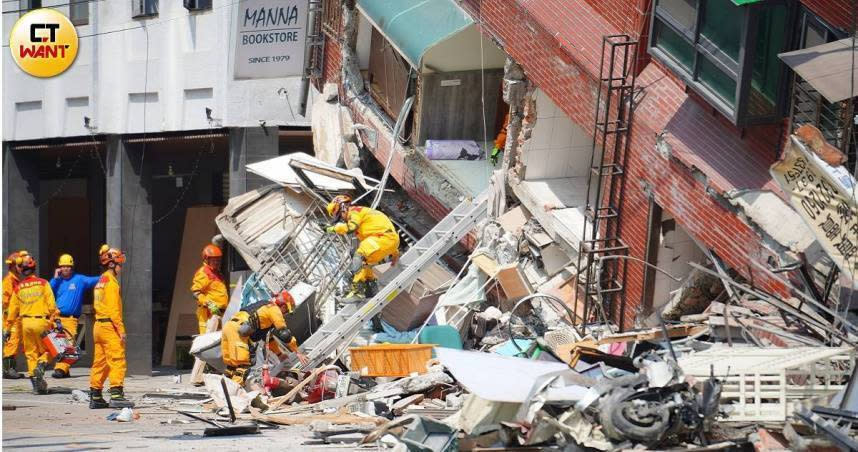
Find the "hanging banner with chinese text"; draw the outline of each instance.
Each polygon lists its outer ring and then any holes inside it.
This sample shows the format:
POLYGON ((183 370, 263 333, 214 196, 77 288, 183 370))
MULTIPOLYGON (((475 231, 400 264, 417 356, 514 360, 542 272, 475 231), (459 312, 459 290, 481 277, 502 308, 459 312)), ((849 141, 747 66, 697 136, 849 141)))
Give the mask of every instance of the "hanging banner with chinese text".
POLYGON ((239 79, 266 78, 276 78, 302 75, 304 71, 304 58, 307 29, 308 0, 245 0, 237 3, 237 10, 234 55, 234 78, 239 79))
POLYGON ((855 198, 855 180, 843 166, 835 167, 830 166, 806 148, 798 138, 791 136, 787 141, 782 158, 770 168, 771 174, 788 196, 791 203, 813 232, 823 248, 843 273, 854 280, 858 275, 858 203, 855 198))

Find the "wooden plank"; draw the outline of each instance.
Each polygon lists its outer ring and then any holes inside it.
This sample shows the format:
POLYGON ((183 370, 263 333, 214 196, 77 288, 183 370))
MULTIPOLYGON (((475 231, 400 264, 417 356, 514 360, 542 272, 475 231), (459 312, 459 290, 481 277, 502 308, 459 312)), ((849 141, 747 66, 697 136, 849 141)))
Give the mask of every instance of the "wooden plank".
POLYGON ((478 254, 471 257, 472 263, 476 265, 485 273, 490 277, 494 277, 498 271, 498 266, 497 262, 493 259, 483 254, 478 254))
POLYGON ((175 366, 175 340, 177 336, 191 336, 199 333, 196 321, 196 303, 190 291, 193 275, 201 264, 200 252, 203 248, 218 231, 214 221, 221 208, 216 206, 199 206, 187 208, 175 282, 173 290, 171 307, 162 354, 161 366, 175 366))
MULTIPOLYGON (((200 385, 204 384, 204 379, 203 372, 205 368, 205 362, 199 359, 195 359, 195 362, 192 371, 190 380, 193 385, 200 385)), ((217 331, 219 330, 221 317, 215 315, 209 319, 206 325, 206 333, 217 331)))

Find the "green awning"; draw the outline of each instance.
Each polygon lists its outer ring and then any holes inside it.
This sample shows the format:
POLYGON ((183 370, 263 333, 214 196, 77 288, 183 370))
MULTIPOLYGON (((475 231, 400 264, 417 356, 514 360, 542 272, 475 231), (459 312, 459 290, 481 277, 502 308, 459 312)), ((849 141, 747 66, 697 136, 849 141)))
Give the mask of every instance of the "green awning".
POLYGON ((763 0, 761 0, 732 0, 733 3, 739 6, 742 6, 759 2, 763 0))
POLYGON ((396 48, 412 66, 419 69, 422 57, 429 48, 462 30, 475 22, 452 0, 358 0, 357 5, 373 24, 396 48))

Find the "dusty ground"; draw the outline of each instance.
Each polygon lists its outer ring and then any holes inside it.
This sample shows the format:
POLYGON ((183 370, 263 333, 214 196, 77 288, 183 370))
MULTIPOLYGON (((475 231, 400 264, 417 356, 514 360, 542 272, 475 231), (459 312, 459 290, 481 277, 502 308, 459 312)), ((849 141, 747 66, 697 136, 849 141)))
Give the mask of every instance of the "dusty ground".
MULTIPOLYGON (((276 430, 264 430, 261 434, 219 438, 203 437, 203 431, 208 425, 196 421, 186 424, 168 424, 169 420, 189 419, 168 408, 174 402, 157 399, 141 400, 144 393, 159 390, 199 391, 187 383, 175 384, 172 373, 160 375, 149 377, 129 377, 126 381, 126 396, 139 404, 135 409, 141 418, 127 424, 104 419, 114 410, 90 410, 86 403, 73 401, 69 394, 32 395, 29 380, 2 380, 2 448, 45 451, 146 449, 151 450, 208 450, 231 451, 251 449, 262 450, 351 450, 352 446, 320 445, 305 426, 282 426, 276 430), (9 405, 16 407, 14 411, 6 410, 9 405)), ((89 370, 76 368, 72 372, 73 378, 61 380, 48 379, 48 386, 87 390, 89 370)), ((181 381, 189 381, 186 372, 181 381)))

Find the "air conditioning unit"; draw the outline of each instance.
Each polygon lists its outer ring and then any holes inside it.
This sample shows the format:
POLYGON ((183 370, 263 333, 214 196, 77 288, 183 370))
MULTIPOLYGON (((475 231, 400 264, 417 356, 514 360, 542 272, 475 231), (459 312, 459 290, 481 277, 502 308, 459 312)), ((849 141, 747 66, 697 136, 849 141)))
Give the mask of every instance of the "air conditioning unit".
POLYGON ((212 7, 212 0, 183 0, 184 7, 190 11, 198 10, 211 9, 212 7))
POLYGON ((131 0, 132 6, 132 17, 135 18, 142 17, 153 16, 158 14, 158 0, 131 0))

